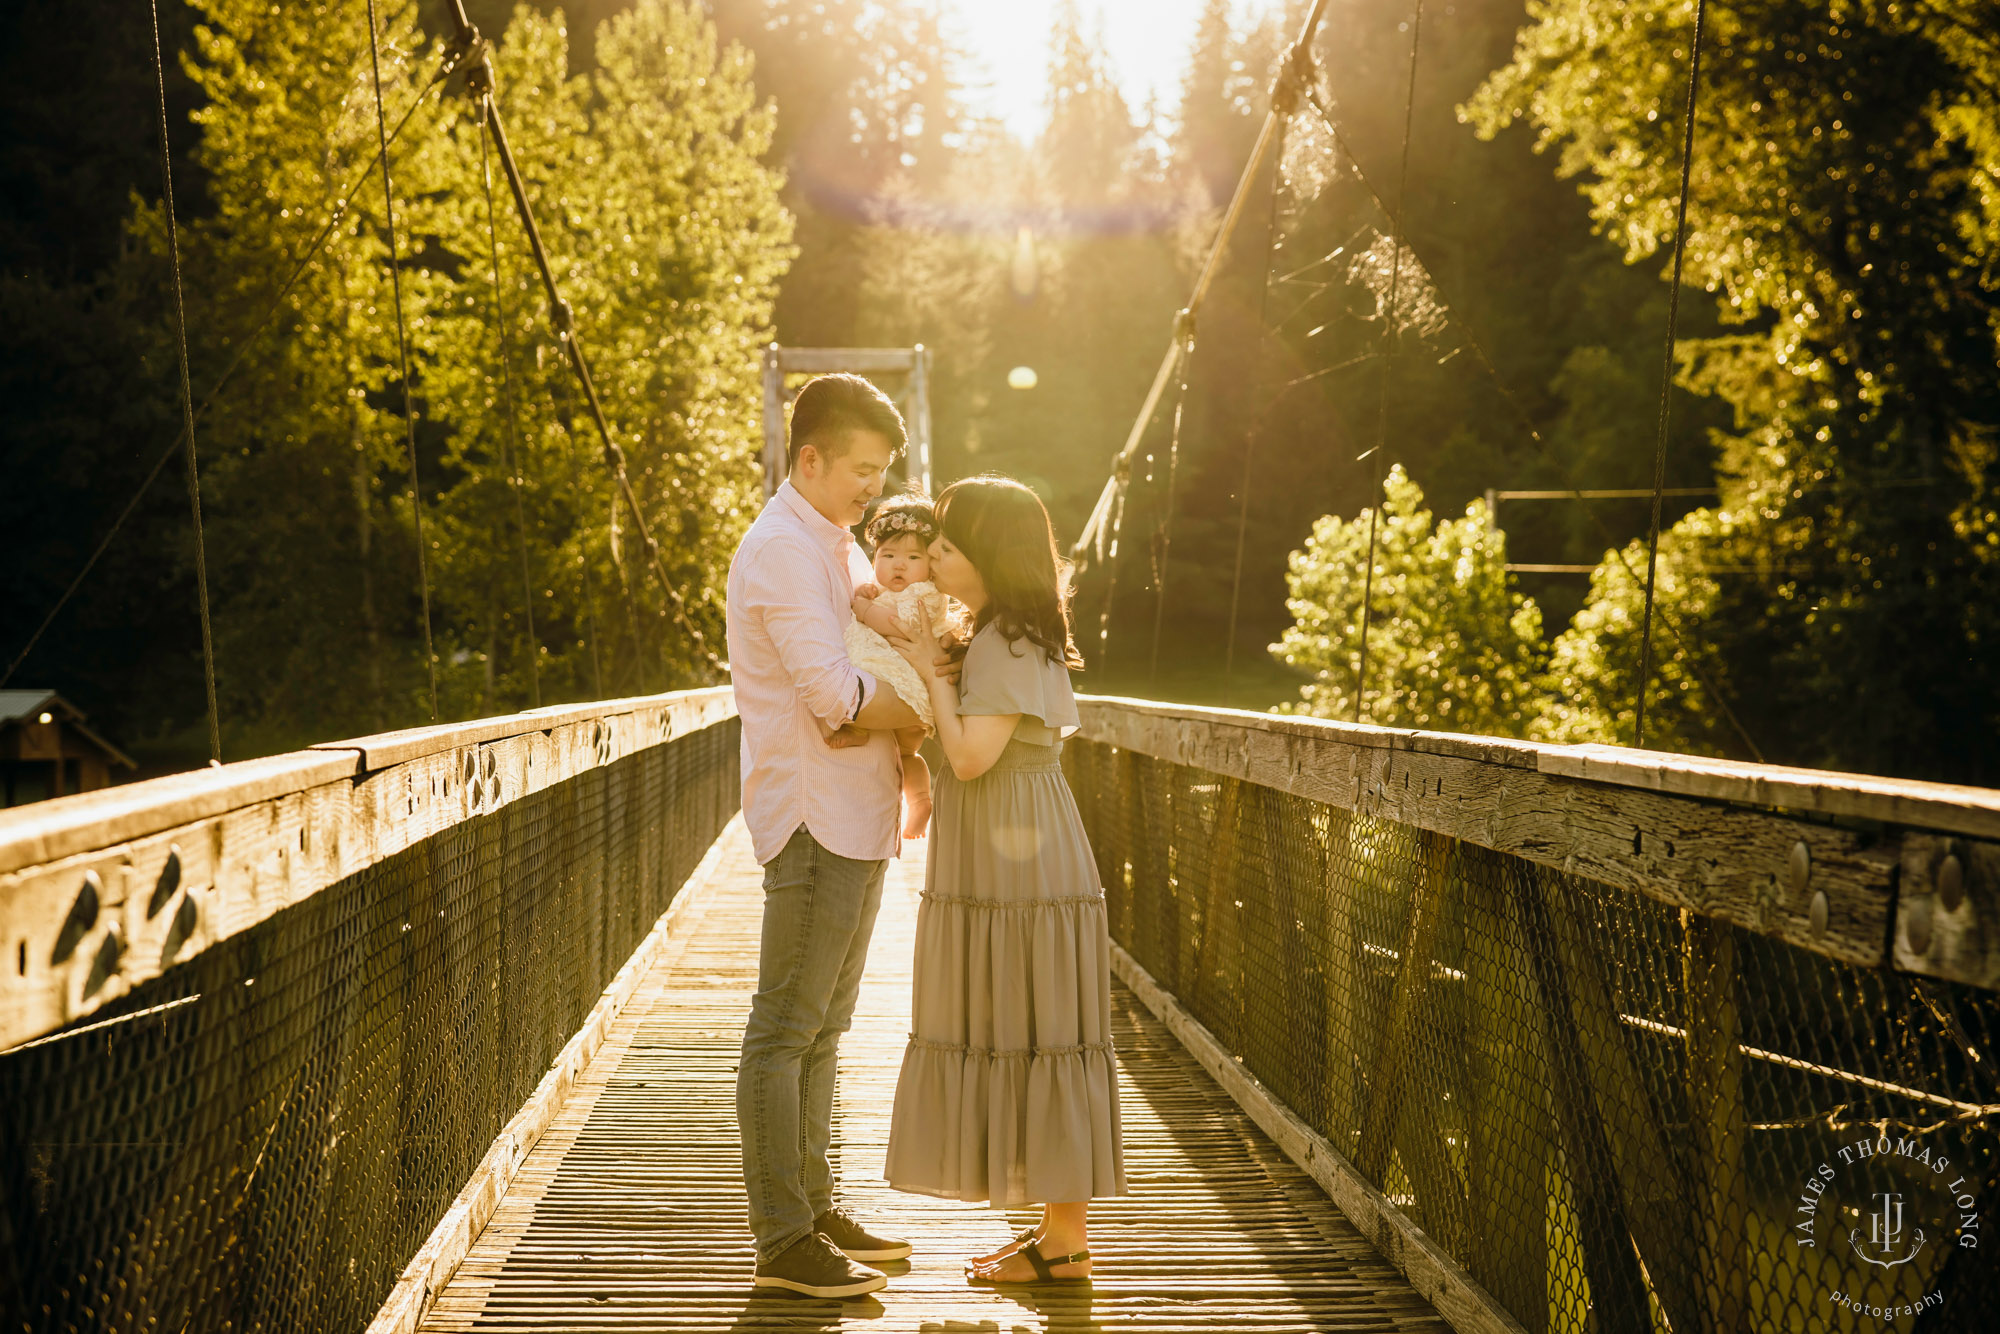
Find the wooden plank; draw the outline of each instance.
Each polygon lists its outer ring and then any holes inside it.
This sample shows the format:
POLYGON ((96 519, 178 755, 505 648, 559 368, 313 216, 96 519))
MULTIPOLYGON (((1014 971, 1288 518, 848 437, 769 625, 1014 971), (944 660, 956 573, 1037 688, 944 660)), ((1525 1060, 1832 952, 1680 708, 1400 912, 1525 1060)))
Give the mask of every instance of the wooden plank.
POLYGON ((0 811, 0 874, 76 855, 164 829, 217 815, 244 806, 304 791, 357 773, 359 756, 353 746, 299 752, 192 771, 0 811))
POLYGON ((585 772, 733 716, 733 698, 727 687, 553 709, 310 750, 77 798, 78 806, 113 797, 110 817, 93 822, 94 810, 24 811, 38 823, 16 848, 69 848, 63 855, 0 872, 0 1051, 34 1039, 103 1007, 164 970, 465 819, 481 816, 585 772), (372 769, 362 763, 372 754, 385 763, 372 769))
POLYGON ((1831 816, 1861 819, 2000 839, 2000 790, 1650 752, 1602 745, 1544 746, 1537 757, 1542 772, 1671 794, 1831 816))
POLYGON ((734 715, 733 690, 727 685, 650 696, 553 706, 467 722, 411 728, 313 747, 361 751, 363 769, 376 770, 424 757, 580 723, 659 714, 670 730, 661 740, 693 731, 734 715))
POLYGON ((1495 1297, 1537 1334, 1549 1328, 1550 1254, 1547 1183, 1556 1144, 1550 1085, 1552 1066, 1519 915, 1500 875, 1464 875, 1466 1010, 1468 1030, 1467 1191, 1472 1212, 1472 1246, 1495 1297))
MULTIPOLYGON (((1833 816, 2000 839, 2000 790, 1687 756, 1602 745, 1563 745, 1375 726, 1299 716, 1192 707, 1105 696, 1079 698, 1085 736, 1095 740, 1104 726, 1133 727, 1130 720, 1155 719, 1199 725, 1184 732, 1170 726, 1159 728, 1160 743, 1185 747, 1188 755, 1161 755, 1185 763, 1203 763, 1191 755, 1217 746, 1224 750, 1252 745, 1241 734, 1248 731, 1307 743, 1296 755, 1311 768, 1323 765, 1340 748, 1403 751, 1479 759, 1486 763, 1535 769, 1552 777, 1579 778, 1613 787, 1824 816, 1833 816)), ((1285 755, 1283 748, 1255 748, 1264 762, 1285 755)), ((1300 773, 1299 780, 1310 783, 1316 775, 1300 773)), ((1353 764, 1345 760, 1334 767, 1348 771, 1353 764)))
POLYGON ((1126 952, 1115 943, 1111 946, 1113 971, 1277 1146, 1323 1189, 1344 1214, 1459 1334, 1527 1334, 1524 1328, 1445 1251, 1370 1184, 1342 1154, 1277 1099, 1126 952))
POLYGON ((1080 704, 1085 739, 1239 778, 1342 809, 1395 821, 1510 854, 1720 919, 1848 963, 1879 967, 1885 963, 1901 832, 1852 829, 1663 793, 1543 773, 1536 760, 1548 747, 1508 740, 1469 738, 1219 710, 1193 710, 1087 696, 1080 704), (1792 872, 1801 845, 1808 870, 1803 879, 1792 872))
POLYGON ((1687 1096, 1691 1152, 1686 1157, 1694 1193, 1691 1223, 1698 1238, 1695 1292, 1703 1332, 1726 1334, 1753 1325, 1748 1286, 1754 1263, 1750 1233, 1751 1213, 1744 1162, 1748 1133, 1737 987, 1736 935, 1712 919, 1683 912, 1683 995, 1686 1008, 1687 1096))
POLYGON ((498 1134, 483 1159, 403 1271, 367 1329, 367 1334, 413 1334, 462 1264, 537 1143, 541 1140, 640 984, 672 944, 684 937, 711 897, 729 840, 742 824, 739 815, 673 897, 673 901, 605 989, 580 1028, 564 1046, 532 1094, 498 1134))
POLYGON ((822 1302, 755 1292, 734 1111, 734 1067, 756 973, 762 890, 748 841, 732 830, 729 869, 681 956, 649 977, 423 1324, 424 1332, 633 1328, 674 1331, 830 1328, 853 1319, 892 1329, 1114 1329, 1161 1334, 1227 1329, 1282 1334, 1316 1331, 1435 1331, 1447 1327, 1296 1165, 1270 1142, 1131 993, 1114 985, 1113 1012, 1129 1196, 1093 1201, 1089 1221, 1096 1269, 1090 1289, 979 1290, 964 1283, 959 1260, 1000 1242, 1032 1214, 894 1192, 879 1177, 908 1024, 922 847, 892 865, 854 1023, 842 1040, 833 1133, 839 1199, 863 1215, 915 1238, 911 1260, 885 1265, 891 1285, 859 1302, 822 1302))

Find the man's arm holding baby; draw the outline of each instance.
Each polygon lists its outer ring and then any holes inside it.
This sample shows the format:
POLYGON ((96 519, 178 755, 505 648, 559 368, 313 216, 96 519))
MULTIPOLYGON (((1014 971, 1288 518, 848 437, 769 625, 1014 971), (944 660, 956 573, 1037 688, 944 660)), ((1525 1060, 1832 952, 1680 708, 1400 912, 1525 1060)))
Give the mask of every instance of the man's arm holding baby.
MULTIPOLYGON (((830 747, 841 748, 866 744, 869 731, 898 731, 923 725, 914 709, 892 690, 877 688, 865 698, 848 723, 836 725, 828 721, 824 738, 830 747)), ((878 584, 866 583, 857 588, 850 607, 857 619, 892 641, 905 635, 892 610, 878 601, 882 591, 878 584)), ((947 657, 940 657, 938 668, 940 673, 955 679, 959 667, 947 657)))
POLYGON ((804 703, 825 730, 834 732, 829 744, 854 744, 836 740, 842 730, 857 723, 864 729, 889 730, 916 722, 916 714, 890 690, 879 689, 874 677, 856 668, 848 657, 838 613, 824 602, 801 597, 791 564, 768 546, 744 571, 742 598, 745 612, 760 619, 782 665, 804 703))

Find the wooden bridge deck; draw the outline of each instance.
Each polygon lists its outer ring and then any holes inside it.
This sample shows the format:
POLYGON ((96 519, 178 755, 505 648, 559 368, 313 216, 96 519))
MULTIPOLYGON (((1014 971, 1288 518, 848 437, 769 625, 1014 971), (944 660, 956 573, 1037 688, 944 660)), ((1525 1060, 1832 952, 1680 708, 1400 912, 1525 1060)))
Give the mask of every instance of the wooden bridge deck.
POLYGON ((844 1042, 833 1141, 844 1200, 915 1238, 914 1260, 890 1266, 891 1286, 874 1297, 847 1303, 755 1294, 732 1100, 737 1050, 755 975, 761 877, 740 824, 731 825, 701 906, 652 968, 422 1328, 426 1331, 513 1330, 721 1331, 827 1329, 853 1319, 870 1329, 975 1334, 979 1331, 1442 1331, 1447 1326, 1126 989, 1114 992, 1130 1197, 1101 1203, 1091 1217, 1097 1279, 1088 1293, 1026 1288, 1000 1293, 965 1286, 959 1257, 988 1248, 1032 1217, 893 1192, 880 1179, 889 1108, 908 1022, 911 956, 923 850, 892 868, 854 1030, 844 1042))

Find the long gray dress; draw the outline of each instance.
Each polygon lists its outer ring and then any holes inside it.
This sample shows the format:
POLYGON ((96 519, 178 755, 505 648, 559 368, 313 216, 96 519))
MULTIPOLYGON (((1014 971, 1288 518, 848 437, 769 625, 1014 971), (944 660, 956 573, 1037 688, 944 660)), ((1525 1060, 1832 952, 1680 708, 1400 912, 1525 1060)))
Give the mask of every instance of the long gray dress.
POLYGON ((988 772, 967 783, 943 766, 936 782, 926 881, 917 924, 912 1027, 895 1097, 884 1177, 899 1190, 1004 1206, 1125 1194, 1115 1062, 1110 1033, 1109 946, 1102 890, 1082 822, 1059 765, 1063 735, 1079 724, 1068 670, 1027 639, 1010 643, 990 624, 968 646, 961 683, 961 716, 1022 714, 1002 756, 988 772))

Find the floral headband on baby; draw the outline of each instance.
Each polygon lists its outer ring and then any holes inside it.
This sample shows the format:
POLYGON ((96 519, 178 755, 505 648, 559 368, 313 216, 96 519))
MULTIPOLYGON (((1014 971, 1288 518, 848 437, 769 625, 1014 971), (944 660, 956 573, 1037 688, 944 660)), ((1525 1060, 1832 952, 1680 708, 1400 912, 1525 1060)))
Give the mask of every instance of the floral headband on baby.
POLYGON ((914 535, 927 545, 937 537, 938 531, 935 517, 928 507, 902 505, 882 509, 868 525, 867 536, 870 542, 877 546, 888 540, 905 535, 914 535))

